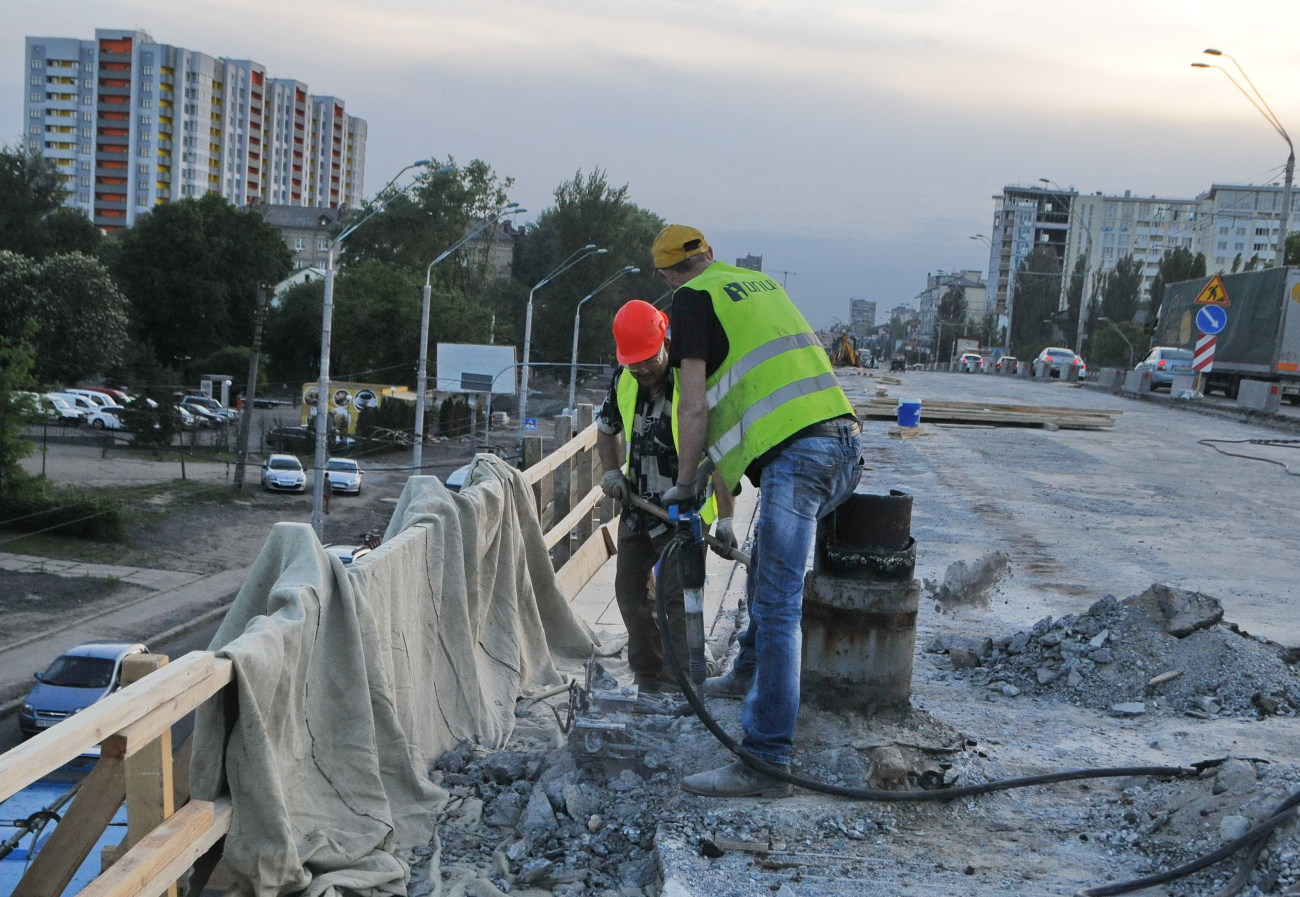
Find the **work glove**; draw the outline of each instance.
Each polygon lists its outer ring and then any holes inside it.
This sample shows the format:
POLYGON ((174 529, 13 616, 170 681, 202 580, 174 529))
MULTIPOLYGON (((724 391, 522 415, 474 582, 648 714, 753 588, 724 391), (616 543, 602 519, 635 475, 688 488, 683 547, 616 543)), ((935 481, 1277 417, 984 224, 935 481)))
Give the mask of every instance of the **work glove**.
POLYGON ((721 557, 729 558, 734 550, 738 548, 739 544, 734 532, 733 517, 722 517, 717 520, 713 535, 717 544, 711 544, 710 548, 721 557))
POLYGON ((630 484, 625 475, 619 470, 609 470, 604 473, 600 482, 600 486, 603 492, 607 497, 615 499, 626 504, 630 493, 630 484))
POLYGON ((697 504, 697 494, 694 484, 686 485, 677 483, 662 495, 661 502, 666 509, 671 509, 675 505, 679 506, 679 514, 683 511, 695 511, 697 504))

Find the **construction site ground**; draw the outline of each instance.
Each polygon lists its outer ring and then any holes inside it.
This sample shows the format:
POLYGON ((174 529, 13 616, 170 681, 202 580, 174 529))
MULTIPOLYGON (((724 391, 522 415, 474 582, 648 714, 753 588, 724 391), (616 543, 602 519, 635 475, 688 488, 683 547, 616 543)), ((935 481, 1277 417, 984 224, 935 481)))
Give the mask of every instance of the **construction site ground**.
MULTIPOLYGON (((915 789, 918 773, 936 772, 951 786, 1083 768, 1214 763, 1192 778, 1144 776, 1086 780, 946 801, 858 801, 801 789, 786 800, 701 798, 680 792, 678 778, 728 760, 715 738, 671 696, 601 701, 610 735, 561 735, 570 720, 566 695, 519 702, 517 734, 502 752, 466 744, 435 762, 433 773, 453 796, 437 840, 411 853, 410 894, 647 895, 1061 895, 1178 866, 1261 822, 1300 785, 1300 686, 1294 665, 1300 638, 1297 481, 1300 459, 1266 418, 1204 414, 1172 400, 1136 401, 1078 385, 1005 377, 845 370, 841 378, 855 403, 879 394, 923 399, 922 426, 914 438, 890 438, 887 422, 867 426, 865 490, 913 495, 912 525, 922 589, 909 708, 871 715, 805 702, 796 739, 795 766, 799 775, 848 787, 915 789), (1112 430, 926 424, 924 402, 944 400, 1114 411, 1112 430), (1176 605, 1201 628, 1173 636, 1167 611, 1176 605)), ((205 575, 255 555, 272 519, 306 519, 302 497, 260 496, 227 517, 190 566, 205 575)), ((1277 828, 1240 894, 1300 893, 1300 828, 1294 818, 1277 828)), ((725 656, 744 574, 711 557, 708 593, 713 650, 725 656)), ((578 596, 576 607, 610 645, 621 636, 608 567, 578 596)), ((1231 860, 1145 893, 1202 897, 1219 894, 1236 869, 1231 860)), ((401 473, 367 479, 367 493, 347 510, 367 530, 400 490, 401 473)), ((565 670, 583 683, 605 671, 607 689, 631 683, 620 655, 565 670)), ((144 536, 130 549, 141 566, 177 566, 177 553, 158 538, 152 563, 144 536)), ((707 708, 737 737, 739 702, 711 698, 707 708)), ((4 602, 40 603, 28 580, 18 596, 0 571, 4 602)), ((741 503, 739 525, 753 515, 752 492, 741 503)), ((175 532, 203 533, 198 523, 176 524, 175 532)))

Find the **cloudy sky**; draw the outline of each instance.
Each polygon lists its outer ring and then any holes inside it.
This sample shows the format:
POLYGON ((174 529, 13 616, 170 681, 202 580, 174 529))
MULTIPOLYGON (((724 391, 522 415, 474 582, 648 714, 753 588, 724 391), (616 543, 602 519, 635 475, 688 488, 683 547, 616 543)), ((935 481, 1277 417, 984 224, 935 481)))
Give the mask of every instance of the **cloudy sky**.
POLYGON ((342 97, 349 112, 369 122, 366 188, 372 191, 417 157, 482 159, 517 183, 510 196, 535 213, 550 205, 558 183, 599 167, 640 206, 704 230, 722 260, 760 254, 817 327, 847 318, 850 298, 914 305, 928 272, 987 268, 987 249, 971 235, 989 233, 994 196, 1007 184, 1037 185, 1040 177, 1086 192, 1192 197, 1214 183, 1278 182, 1287 146, 1221 72, 1189 68, 1207 46, 1233 54, 1280 118, 1300 139, 1300 55, 1294 47, 1294 0, 1095 0, 1083 5, 1031 0, 701 0, 395 0, 288 2, 264 0, 182 3, 171 0, 0 0, 6 27, 0 119, 12 144, 23 129, 23 35, 92 38, 96 27, 140 28, 160 42, 265 64, 270 75, 306 81, 312 92, 342 97))

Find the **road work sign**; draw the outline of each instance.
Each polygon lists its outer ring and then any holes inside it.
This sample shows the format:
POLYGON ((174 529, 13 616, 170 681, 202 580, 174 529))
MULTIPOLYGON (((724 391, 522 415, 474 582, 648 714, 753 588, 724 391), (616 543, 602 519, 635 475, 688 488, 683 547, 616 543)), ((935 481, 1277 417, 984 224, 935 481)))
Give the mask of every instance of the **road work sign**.
POLYGON ((1199 337, 1196 343, 1192 368, 1195 373, 1209 373, 1212 369, 1213 361, 1217 339, 1214 335, 1205 334, 1199 337))
POLYGON ((1202 304, 1227 306, 1231 304, 1225 288, 1220 276, 1215 274, 1197 295, 1194 302, 1202 304))

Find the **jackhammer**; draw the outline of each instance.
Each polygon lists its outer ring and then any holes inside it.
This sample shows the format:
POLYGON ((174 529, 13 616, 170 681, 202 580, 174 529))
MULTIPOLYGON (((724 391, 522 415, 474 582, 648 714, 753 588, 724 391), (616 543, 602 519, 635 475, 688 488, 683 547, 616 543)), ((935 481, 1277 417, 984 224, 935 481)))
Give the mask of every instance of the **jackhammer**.
POLYGON ((690 679, 698 690, 707 676, 703 614, 703 590, 705 579, 706 546, 699 511, 688 506, 672 505, 668 511, 669 521, 676 523, 677 561, 683 596, 690 679))

